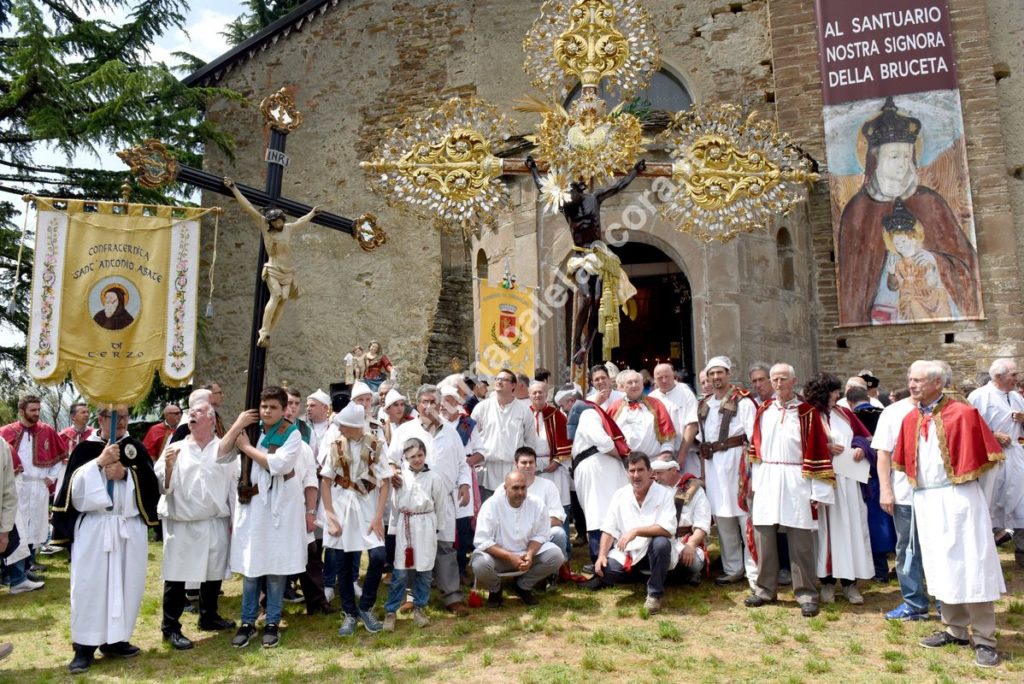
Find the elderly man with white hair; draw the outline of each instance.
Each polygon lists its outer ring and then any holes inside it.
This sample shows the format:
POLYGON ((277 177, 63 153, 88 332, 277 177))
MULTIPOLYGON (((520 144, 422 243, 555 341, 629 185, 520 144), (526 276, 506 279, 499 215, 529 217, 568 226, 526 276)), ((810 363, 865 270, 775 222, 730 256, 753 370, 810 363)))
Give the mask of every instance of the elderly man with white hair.
POLYGON ((819 505, 835 503, 834 475, 828 441, 822 422, 816 416, 817 409, 795 395, 796 373, 790 364, 780 363, 771 367, 770 376, 775 396, 760 406, 755 416, 750 448, 752 503, 751 514, 757 551, 757 576, 752 595, 745 599, 745 606, 754 608, 777 601, 779 562, 776 532, 786 531, 788 538, 794 593, 804 618, 818 615, 818 592, 815 585, 816 573, 814 533, 817 528, 816 511, 819 505))
POLYGON ((943 394, 943 370, 937 362, 918 360, 908 370, 908 387, 918 407, 904 418, 892 458, 892 467, 905 472, 913 489, 913 516, 928 523, 917 526, 922 560, 929 593, 942 602, 941 617, 946 629, 922 640, 920 645, 929 649, 947 645, 968 646, 973 639, 976 664, 981 667, 993 667, 1001 661, 995 647, 995 603, 1006 590, 997 550, 992 536, 988 504, 978 478, 1003 458, 1001 447, 976 409, 943 394))
POLYGON ((306 397, 306 420, 310 429, 310 438, 309 445, 314 455, 318 457, 320 445, 330 426, 331 403, 330 396, 321 388, 306 397))
POLYGON ((982 479, 984 485, 991 478, 991 490, 988 494, 990 511, 994 526, 1000 529, 1014 529, 1016 565, 1024 568, 1024 445, 1024 399, 1015 389, 1019 373, 1015 361, 1011 359, 996 359, 989 368, 990 382, 970 393, 968 400, 979 412, 993 433, 1005 456, 1005 462, 993 468, 982 479))
POLYGON ((675 443, 676 433, 672 418, 664 403, 657 399, 643 394, 643 380, 639 371, 627 370, 619 373, 617 379, 625 393, 624 397, 612 402, 607 412, 620 427, 630 450, 648 454, 676 457, 675 443))
POLYGON ((180 619, 186 603, 185 582, 199 582, 199 626, 201 630, 219 631, 235 628, 235 622, 221 617, 218 612, 218 599, 222 581, 227 574, 230 546, 230 527, 238 463, 232 457, 233 443, 223 443, 215 434, 215 409, 205 396, 190 404, 187 415, 190 432, 185 439, 168 446, 157 461, 154 468, 161 495, 157 510, 164 527, 162 575, 164 584, 162 632, 165 640, 177 651, 193 648, 193 642, 183 635, 180 619))
POLYGON ((702 467, 697 473, 704 477, 712 512, 717 521, 723 574, 715 580, 718 585, 738 582, 746 576, 752 582, 756 576, 757 565, 746 544, 746 534, 749 515, 740 482, 746 479, 746 449, 752 435, 754 418, 757 408, 752 396, 748 391, 731 384, 731 360, 725 356, 716 356, 709 361, 704 370, 712 386, 712 391, 700 400, 697 412, 700 431, 702 467))

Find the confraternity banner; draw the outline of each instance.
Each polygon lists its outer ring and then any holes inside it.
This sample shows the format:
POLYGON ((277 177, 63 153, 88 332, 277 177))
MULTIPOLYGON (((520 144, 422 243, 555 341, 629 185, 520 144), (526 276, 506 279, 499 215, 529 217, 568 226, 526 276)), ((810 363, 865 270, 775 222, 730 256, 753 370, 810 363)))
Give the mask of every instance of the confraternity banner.
POLYGON ((481 279, 479 286, 480 318, 478 346, 477 374, 494 376, 503 368, 533 377, 535 361, 535 339, 538 323, 535 316, 533 299, 529 292, 515 288, 494 287, 481 279))
POLYGON ((941 0, 816 0, 823 90, 826 149, 831 193, 840 326, 880 325, 983 318, 978 259, 962 115, 948 5, 941 0))
POLYGON ((184 386, 190 378, 194 369, 200 216, 210 210, 35 198, 38 213, 32 295, 32 314, 28 338, 28 368, 33 379, 46 384, 62 381, 70 373, 79 392, 93 403, 136 403, 149 392, 155 371, 168 386, 184 386))

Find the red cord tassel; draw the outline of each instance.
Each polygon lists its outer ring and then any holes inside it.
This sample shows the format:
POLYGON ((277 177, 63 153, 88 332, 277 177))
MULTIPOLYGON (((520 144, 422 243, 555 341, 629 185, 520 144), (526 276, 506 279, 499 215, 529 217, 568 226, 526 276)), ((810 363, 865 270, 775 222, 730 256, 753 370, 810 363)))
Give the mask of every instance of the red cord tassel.
POLYGON ((407 546, 405 550, 405 565, 406 569, 413 569, 414 565, 414 551, 412 546, 407 546))

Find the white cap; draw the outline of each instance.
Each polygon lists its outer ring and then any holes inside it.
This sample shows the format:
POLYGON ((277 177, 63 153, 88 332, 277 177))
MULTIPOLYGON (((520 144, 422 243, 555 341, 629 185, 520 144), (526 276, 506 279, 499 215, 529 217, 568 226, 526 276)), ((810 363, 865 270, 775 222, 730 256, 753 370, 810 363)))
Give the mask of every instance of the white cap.
POLYGON ((458 400, 462 399, 458 391, 455 387, 449 385, 445 385, 440 388, 440 394, 442 398, 446 398, 450 397, 458 400))
POLYGON ((372 395, 373 392, 369 386, 361 381, 358 381, 353 384, 350 394, 352 400, 364 395, 372 395))
POLYGON ((405 402, 407 399, 400 392, 395 389, 390 389, 385 397, 383 408, 387 409, 396 402, 401 401, 405 402))
POLYGON ((341 427, 359 428, 363 428, 365 423, 365 412, 362 406, 353 402, 351 402, 334 417, 334 422, 341 427))
POLYGON ((326 406, 331 406, 331 400, 329 395, 321 389, 319 389, 308 396, 308 398, 316 401, 326 406))
POLYGON ((555 400, 556 404, 561 404, 562 401, 568 397, 572 397, 576 396, 576 392, 574 390, 570 390, 566 389, 558 392, 555 396, 555 400))
POLYGON ((654 471, 666 471, 674 469, 679 469, 679 463, 674 459, 665 460, 663 459, 656 459, 651 464, 651 469, 654 471))
POLYGON ((725 368, 726 370, 731 371, 731 360, 726 356, 716 356, 708 361, 707 365, 705 367, 704 372, 706 373, 711 369, 717 367, 725 368))

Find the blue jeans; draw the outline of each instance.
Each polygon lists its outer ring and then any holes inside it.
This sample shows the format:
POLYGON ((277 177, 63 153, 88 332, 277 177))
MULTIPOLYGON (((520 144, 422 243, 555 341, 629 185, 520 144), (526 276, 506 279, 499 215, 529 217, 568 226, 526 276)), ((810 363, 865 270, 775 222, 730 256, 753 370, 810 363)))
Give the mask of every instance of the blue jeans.
POLYGON ((341 551, 338 577, 342 608, 347 615, 356 616, 360 610, 366 612, 371 611, 375 603, 386 558, 386 551, 383 545, 368 550, 368 567, 362 587, 362 594, 357 608, 353 584, 359 576, 353 572, 353 558, 357 564, 362 551, 350 552, 341 551))
POLYGON ((323 567, 324 587, 329 589, 336 590, 338 586, 338 570, 340 562, 341 551, 333 548, 324 547, 324 563, 323 567))
POLYGON ((600 543, 602 535, 602 531, 600 529, 596 530, 590 530, 587 532, 589 549, 592 564, 594 563, 599 555, 600 543))
POLYGON ((391 583, 384 608, 386 613, 395 613, 404 601, 406 592, 406 588, 409 576, 413 575, 413 603, 415 607, 420 608, 426 607, 430 597, 432 571, 419 572, 414 570, 394 569, 391 583))
POLYGON ((283 601, 283 597, 287 576, 281 575, 268 575, 263 578, 258 577, 254 578, 243 576, 243 587, 241 617, 242 624, 254 625, 258 616, 261 584, 261 579, 265 580, 267 597, 266 608, 266 624, 271 625, 278 625, 281 621, 283 601))
POLYGON ((897 540, 896 547, 896 572, 903 600, 909 607, 918 612, 927 612, 929 608, 929 598, 925 590, 925 578, 921 558, 920 545, 917 539, 916 527, 911 530, 912 506, 896 504, 894 508, 893 518, 895 524, 897 540), (909 572, 904 569, 907 550, 910 543, 911 535, 914 536, 915 553, 911 561, 909 572))
POLYGON ((647 594, 652 597, 661 598, 664 594, 665 581, 671 560, 672 544, 669 538, 660 536, 652 538, 647 554, 627 572, 622 564, 610 557, 604 571, 604 583, 611 585, 642 579, 643 575, 640 571, 644 569, 650 569, 650 575, 647 581, 647 594))
POLYGON ((17 562, 6 565, 7 575, 7 579, 10 587, 13 587, 25 581, 27 577, 28 564, 30 563, 30 558, 25 558, 17 562))

